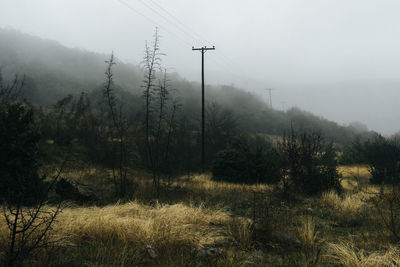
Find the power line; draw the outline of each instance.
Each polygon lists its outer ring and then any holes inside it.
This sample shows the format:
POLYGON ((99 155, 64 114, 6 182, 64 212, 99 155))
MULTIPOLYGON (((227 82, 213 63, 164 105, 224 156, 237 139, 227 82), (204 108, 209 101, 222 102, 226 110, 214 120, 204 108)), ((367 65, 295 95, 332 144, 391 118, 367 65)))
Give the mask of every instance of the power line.
MULTIPOLYGON (((176 23, 172 22, 171 20, 167 18, 158 11, 153 8, 147 4, 147 3, 142 0, 137 0, 140 2, 159 16, 161 17, 170 24, 180 30, 183 34, 192 39, 196 42, 203 41, 209 44, 211 44, 211 43, 191 28, 189 27, 180 20, 179 19, 160 4, 153 0, 148 0, 152 3, 175 21, 178 22, 176 23), (177 23, 179 24, 178 26, 177 23)), ((218 59, 229 68, 233 65, 238 66, 238 64, 237 64, 233 61, 221 51, 217 54, 217 59, 218 59)), ((242 75, 240 76, 247 76, 242 74, 244 73, 244 72, 241 68, 242 75)), ((233 75, 234 76, 238 76, 240 75, 234 74, 233 75)), ((232 72, 228 72, 230 73, 231 76, 232 72)), ((212 61, 216 62, 214 59, 212 61)))
MULTIPOLYGON (((156 15, 162 18, 166 21, 171 25, 179 30, 184 36, 183 38, 167 28, 141 12, 134 8, 124 0, 116 0, 119 2, 137 14, 138 14, 158 27, 162 29, 176 38, 181 42, 185 44, 185 50, 188 46, 192 45, 184 39, 190 39, 199 42, 199 39, 207 43, 211 43, 210 42, 190 28, 165 8, 160 5, 160 4, 153 0, 148 0, 169 16, 177 22, 177 23, 174 23, 152 7, 150 6, 142 0, 137 0, 149 9, 153 11, 156 15), (177 24, 182 25, 179 28, 177 24), (194 37, 195 34, 198 38, 194 37)), ((231 71, 232 66, 240 66, 233 61, 227 56, 220 51, 220 52, 216 54, 217 58, 212 58, 212 61, 216 63, 222 67, 224 72, 234 77, 247 77, 248 80, 252 80, 245 74, 245 71, 239 67, 240 69, 240 74, 236 74, 231 71), (225 64, 225 67, 221 66, 225 64)))
POLYGON ((211 42, 210 42, 203 37, 199 34, 197 33, 191 28, 186 24, 182 22, 174 15, 165 8, 160 5, 162 4, 157 3, 157 1, 152 0, 148 0, 151 2, 155 5, 162 10, 171 17, 180 25, 184 28, 185 28, 190 32, 197 36, 196 38, 201 40, 204 41, 210 45, 211 45, 211 42))
POLYGON ((187 27, 183 26, 182 28, 181 23, 177 23, 173 21, 174 19, 175 21, 179 21, 176 18, 165 9, 158 4, 156 2, 152 1, 151 2, 168 15, 172 18, 173 20, 168 18, 152 7, 144 1, 142 0, 137 0, 149 9, 162 18, 167 22, 178 29, 179 30, 184 34, 188 36, 197 42, 199 42, 201 38, 199 39, 193 35, 191 30, 186 30, 187 27))
MULTIPOLYGON (((162 27, 159 23, 140 12, 134 8, 129 4, 126 2, 122 0, 116 0, 132 11, 148 20, 149 21, 153 24, 171 34, 175 37, 177 38, 184 43, 190 46, 192 44, 190 44, 174 33, 170 31, 163 26, 162 27)), ((143 4, 149 8, 151 8, 146 4, 142 2, 144 1, 139 0, 137 1, 139 1, 143 4)), ((214 62, 220 65, 221 63, 217 61, 214 59, 212 59, 214 62)), ((199 41, 193 38, 191 38, 197 42, 199 41)), ((155 13, 159 14, 158 12, 153 10, 155 13)), ((225 62, 224 63, 228 66, 230 65, 225 62)), ((169 13, 166 9, 165 12, 167 12, 169 13)), ((177 18, 174 19, 178 20, 177 18)), ((156 3, 153 1, 152 1, 152 2, 156 3)), ((233 74, 231 73, 230 73, 231 75, 233 74)), ((236 76, 238 75, 233 75, 236 76)))
POLYGON ((119 2, 123 5, 130 9, 130 10, 143 17, 149 21, 156 26, 164 30, 189 46, 191 45, 190 43, 182 39, 177 35, 171 31, 169 30, 165 27, 160 25, 159 23, 145 15, 134 8, 129 4, 126 2, 122 0, 116 0, 119 2))

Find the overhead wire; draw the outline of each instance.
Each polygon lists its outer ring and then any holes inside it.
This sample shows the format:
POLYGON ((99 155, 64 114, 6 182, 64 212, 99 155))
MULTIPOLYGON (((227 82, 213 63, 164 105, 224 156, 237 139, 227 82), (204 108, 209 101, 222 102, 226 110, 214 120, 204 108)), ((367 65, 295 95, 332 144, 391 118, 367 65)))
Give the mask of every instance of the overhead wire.
MULTIPOLYGON (((158 16, 164 19, 167 23, 171 25, 180 31, 184 35, 184 39, 176 33, 168 29, 164 26, 135 9, 130 4, 123 0, 116 0, 134 12, 138 14, 146 19, 156 26, 177 38, 177 39, 192 48, 192 44, 185 40, 188 39, 197 42, 201 41, 210 44, 212 43, 208 41, 194 30, 190 28, 169 11, 155 0, 148 0, 160 10, 157 10, 142 0, 137 0, 144 6, 149 9, 158 16), (171 19, 166 18, 161 12, 161 11, 171 18, 171 19), (173 19, 176 23, 172 22, 173 19)), ((236 74, 230 70, 234 66, 239 66, 221 51, 216 52, 216 58, 212 57, 209 59, 221 67, 219 70, 231 76, 236 77, 240 77, 247 76, 246 79, 251 80, 246 74, 245 76, 245 71, 239 67, 241 73, 240 75, 236 74)), ((182 46, 186 49, 188 47, 182 46)))
POLYGON ((186 24, 184 23, 180 20, 173 14, 156 1, 154 0, 148 0, 152 3, 167 14, 180 25, 184 28, 187 29, 188 32, 196 36, 197 39, 204 41, 210 45, 211 47, 212 45, 212 43, 210 42, 195 31, 186 24))
POLYGON ((191 44, 185 40, 183 39, 173 32, 169 30, 165 27, 163 26, 159 23, 145 15, 136 9, 134 8, 128 3, 123 0, 116 0, 120 3, 132 11, 148 20, 149 21, 153 24, 161 29, 165 30, 165 31, 174 36, 182 42, 183 42, 188 45, 191 46, 191 44))
MULTIPOLYGON (((198 37, 193 39, 195 40, 198 39, 206 43, 208 43, 208 45, 212 46, 212 43, 205 38, 180 20, 173 14, 165 8, 155 0, 148 0, 160 9, 174 20, 180 25, 184 28, 186 29, 185 34, 190 33, 188 34, 192 36, 196 35, 198 37)), ((239 64, 237 64, 233 61, 221 51, 217 51, 217 57, 221 56, 220 60, 222 60, 228 67, 232 67, 232 65, 236 66, 239 64)), ((139 0, 137 1, 143 2, 143 0, 139 0)), ((159 14, 160 13, 156 11, 156 13, 158 13, 159 14)), ((237 76, 239 75, 234 75, 237 76)))
MULTIPOLYGON (((208 45, 212 46, 212 43, 205 38, 194 30, 184 23, 173 14, 156 1, 154 0, 148 0, 161 10, 169 16, 176 22, 172 24, 177 27, 176 25, 177 22, 180 26, 179 28, 185 30, 180 30, 185 34, 190 35, 193 39, 194 40, 198 42, 200 40, 206 43, 208 43, 208 45)), ((236 64, 227 57, 222 51, 218 51, 217 53, 217 57, 220 56, 224 57, 226 61, 222 63, 224 63, 229 67, 236 64)), ((167 19, 157 11, 152 8, 142 0, 137 0, 139 1, 148 7, 152 10, 157 14, 164 18, 167 21, 171 21, 167 19)), ((230 75, 237 76, 239 75, 237 75, 232 73, 232 72, 228 71, 230 75)), ((212 58, 211 60, 217 63, 218 65, 218 62, 212 58)))
POLYGON ((167 11, 159 5, 154 2, 151 2, 155 5, 165 13, 171 17, 173 19, 168 18, 155 9, 150 5, 144 1, 142 0, 136 0, 138 1, 142 4, 148 8, 156 14, 165 20, 165 21, 173 26, 180 31, 185 35, 194 40, 196 41, 194 42, 198 42, 202 39, 197 38, 191 31, 186 29, 188 27, 181 27, 183 26, 179 23, 173 21, 175 20, 176 21, 175 17, 174 17, 167 11))
MULTIPOLYGON (((168 15, 180 25, 184 28, 186 28, 188 32, 190 32, 197 36, 197 39, 199 39, 211 46, 212 46, 212 43, 205 38, 194 30, 184 23, 173 14, 165 8, 155 0, 148 0, 152 3, 167 14, 168 15)), ((217 52, 217 56, 220 62, 230 68, 233 66, 238 66, 238 64, 236 63, 227 56, 225 55, 223 51, 218 50, 217 52)), ((240 68, 240 70, 242 73, 242 75, 238 75, 228 71, 230 75, 238 77, 242 76, 245 71, 240 68)), ((215 62, 214 58, 210 59, 215 62)), ((138 1, 142 1, 144 0, 140 0, 138 1)), ((246 76, 248 75, 243 75, 246 76)))

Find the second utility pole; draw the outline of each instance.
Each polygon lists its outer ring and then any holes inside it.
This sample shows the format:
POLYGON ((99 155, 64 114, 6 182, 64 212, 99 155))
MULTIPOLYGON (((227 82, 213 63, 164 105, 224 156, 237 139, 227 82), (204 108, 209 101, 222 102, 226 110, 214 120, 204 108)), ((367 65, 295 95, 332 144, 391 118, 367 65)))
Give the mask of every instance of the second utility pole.
POLYGON ((215 50, 215 46, 211 47, 213 48, 208 48, 205 46, 206 47, 196 48, 192 47, 192 50, 201 51, 202 57, 202 124, 202 145, 201 143, 202 148, 201 157, 202 171, 204 174, 205 168, 205 101, 204 82, 204 55, 207 50, 215 50))

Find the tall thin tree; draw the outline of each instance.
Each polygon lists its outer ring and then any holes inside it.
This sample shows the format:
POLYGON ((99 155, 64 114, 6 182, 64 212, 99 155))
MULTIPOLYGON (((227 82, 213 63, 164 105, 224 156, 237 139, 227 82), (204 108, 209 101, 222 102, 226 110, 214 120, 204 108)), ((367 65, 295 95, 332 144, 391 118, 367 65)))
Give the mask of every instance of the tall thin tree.
POLYGON ((112 53, 109 60, 106 61, 107 67, 105 73, 105 81, 103 91, 103 97, 108 108, 108 118, 111 124, 107 127, 108 131, 108 135, 107 142, 111 142, 112 152, 111 165, 112 169, 113 181, 117 196, 124 197, 127 193, 127 174, 128 166, 126 138, 125 139, 126 131, 126 124, 124 118, 122 104, 117 105, 117 101, 114 90, 114 77, 112 69, 115 64, 114 54, 112 53))

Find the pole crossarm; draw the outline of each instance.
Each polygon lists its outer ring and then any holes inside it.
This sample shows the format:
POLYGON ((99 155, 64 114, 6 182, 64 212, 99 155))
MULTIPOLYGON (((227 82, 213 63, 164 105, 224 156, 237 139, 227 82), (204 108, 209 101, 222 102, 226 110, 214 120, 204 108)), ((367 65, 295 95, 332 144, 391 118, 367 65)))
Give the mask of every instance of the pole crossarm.
POLYGON ((215 50, 215 46, 211 47, 209 47, 205 46, 205 47, 198 48, 192 47, 192 50, 195 51, 202 51, 211 50, 215 50))

